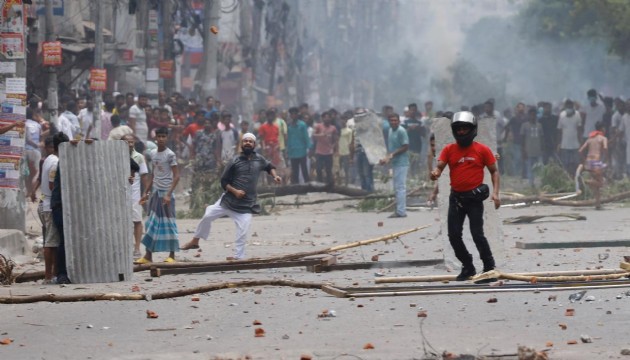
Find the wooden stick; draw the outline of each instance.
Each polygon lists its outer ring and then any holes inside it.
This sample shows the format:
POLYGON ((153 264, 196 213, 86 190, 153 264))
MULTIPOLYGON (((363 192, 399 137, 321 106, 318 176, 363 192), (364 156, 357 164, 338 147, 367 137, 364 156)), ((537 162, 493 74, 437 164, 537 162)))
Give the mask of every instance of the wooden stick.
MULTIPOLYGON (((243 260, 237 260, 217 262, 203 262, 173 263, 154 263, 134 266, 134 272, 150 270, 152 268, 180 268, 195 267, 229 265, 260 263, 266 263, 297 259, 309 256, 321 255, 346 249, 370 244, 373 243, 393 239, 417 231, 430 227, 429 225, 422 226, 372 239, 355 242, 323 249, 284 255, 275 256, 266 258, 255 258, 243 260)), ((29 275, 25 273, 17 276, 17 282, 35 281, 43 278, 43 272, 36 272, 29 275)))
POLYGON ((62 295, 51 294, 47 294, 24 296, 16 296, 0 297, 0 304, 20 304, 40 302, 68 302, 91 301, 103 301, 126 300, 130 301, 145 300, 152 300, 172 298, 186 296, 194 294, 203 293, 230 288, 254 287, 259 286, 281 286, 314 289, 320 289, 327 283, 319 283, 299 282, 288 280, 249 280, 251 281, 230 282, 226 282, 185 289, 181 289, 150 294, 130 294, 108 293, 62 295))
POLYGON ((554 291, 564 291, 569 290, 574 291, 577 289, 599 289, 622 288, 628 288, 630 284, 610 284, 608 285, 579 285, 563 287, 549 287, 527 288, 512 288, 502 289, 501 287, 497 287, 474 289, 455 289, 433 290, 400 291, 388 292, 375 292, 371 293, 365 292, 354 293, 348 292, 342 295, 345 297, 353 297, 357 298, 362 297, 400 296, 421 295, 464 294, 491 293, 514 292, 531 292, 554 291))
MULTIPOLYGON (((396 204, 396 201, 395 200, 378 210, 377 209, 377 213, 381 213, 390 209, 396 204)), ((415 189, 406 195, 406 197, 411 197, 417 195, 425 188, 421 187, 420 187, 415 189)), ((394 196, 395 196, 395 194, 391 195, 394 196)))
MULTIPOLYGON (((535 277, 567 276, 585 275, 584 276, 615 274, 626 274, 628 271, 617 269, 599 269, 597 270, 581 270, 559 271, 528 272, 511 274, 513 275, 530 277, 535 277)), ((375 278, 375 284, 393 283, 416 282, 427 282, 450 281, 454 281, 457 275, 430 275, 428 276, 414 276, 392 277, 387 277, 375 278)))
POLYGON ((630 272, 617 273, 613 274, 587 275, 575 275, 553 276, 537 276, 502 273, 496 270, 491 271, 474 276, 471 280, 476 281, 493 278, 528 282, 532 283, 551 282, 580 281, 607 280, 619 279, 630 276, 630 272))
POLYGON ((377 238, 366 240, 359 241, 342 245, 335 246, 325 250, 326 253, 344 250, 349 248, 361 246, 371 244, 377 242, 384 241, 400 237, 400 236, 404 235, 424 229, 430 227, 431 225, 422 226, 387 235, 377 238))

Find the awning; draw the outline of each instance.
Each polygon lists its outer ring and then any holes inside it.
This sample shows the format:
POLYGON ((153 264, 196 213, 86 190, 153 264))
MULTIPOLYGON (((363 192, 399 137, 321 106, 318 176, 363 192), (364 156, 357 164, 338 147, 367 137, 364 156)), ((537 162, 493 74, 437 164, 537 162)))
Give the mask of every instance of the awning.
MULTIPOLYGON (((95 32, 95 25, 93 22, 84 20, 83 23, 84 28, 95 32)), ((103 28, 103 35, 106 36, 113 36, 113 33, 109 30, 105 28, 103 28)))
POLYGON ((61 45, 62 49, 71 53, 76 54, 86 51, 91 51, 94 49, 95 45, 92 43, 66 43, 62 42, 61 45))

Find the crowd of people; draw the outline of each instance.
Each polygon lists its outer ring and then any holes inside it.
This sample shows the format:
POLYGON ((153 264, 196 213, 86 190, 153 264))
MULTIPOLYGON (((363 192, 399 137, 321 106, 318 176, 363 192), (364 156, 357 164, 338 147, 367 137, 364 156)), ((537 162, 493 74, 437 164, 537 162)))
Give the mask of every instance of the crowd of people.
MULTIPOLYGON (((31 99, 27 108, 25 158, 28 164, 27 192, 30 199, 36 201, 36 193, 41 186, 45 247, 58 248, 60 235, 54 231, 51 201, 55 181, 59 176, 57 151, 60 143, 75 140, 123 140, 129 143, 131 164, 132 211, 134 226, 134 256, 140 257, 140 242, 148 251, 139 261, 150 262, 154 251, 169 251, 168 261, 174 261, 174 254, 179 248, 172 196, 180 176, 180 165, 187 164, 186 170, 194 172, 192 187, 197 186, 194 180, 213 172, 228 194, 229 179, 219 176, 224 169, 234 167, 243 149, 251 147, 263 159, 260 169, 271 173, 273 181, 298 184, 315 180, 328 185, 357 186, 369 192, 374 191, 374 166, 379 165, 392 176, 398 206, 391 217, 405 217, 406 183, 408 179, 430 179, 437 153, 432 149, 431 118, 452 117, 452 112, 434 110, 432 101, 425 102, 422 112, 414 102, 397 113, 393 106, 384 105, 379 114, 387 156, 377 164, 370 163, 354 131, 355 115, 366 110, 357 108, 340 111, 334 108, 316 113, 307 103, 285 109, 271 107, 262 109, 252 119, 245 119, 224 107, 218 99, 208 96, 203 104, 176 93, 169 96, 162 90, 154 102, 145 94, 107 94, 100 107, 86 95, 64 96, 60 99, 58 119, 51 119, 46 103, 36 97, 31 99), (95 128, 95 111, 100 111, 100 128, 95 128), (144 238, 142 224, 143 215, 148 216, 144 238), (166 212, 160 203, 168 205, 166 212)), ((572 177, 578 171, 585 170, 594 173, 593 182, 598 190, 607 178, 621 178, 630 174, 630 111, 630 99, 605 97, 592 89, 587 92, 585 105, 568 98, 558 102, 543 101, 530 105, 520 103, 501 112, 496 111, 493 98, 474 106, 463 106, 457 110, 468 111, 480 122, 491 121, 496 125, 498 170, 502 175, 526 178, 532 187, 536 187, 535 164, 558 163, 572 177)), ((183 248, 194 248, 209 232, 209 219, 199 230, 195 240, 183 248)), ((46 281, 52 281, 57 263, 50 259, 47 264, 46 281)), ((226 214, 226 210, 214 207, 211 218, 226 214)), ((238 226, 243 216, 232 214, 238 226)), ((53 250, 48 250, 44 258, 52 259, 53 250)), ((241 234, 237 243, 244 244, 245 235, 241 234)))

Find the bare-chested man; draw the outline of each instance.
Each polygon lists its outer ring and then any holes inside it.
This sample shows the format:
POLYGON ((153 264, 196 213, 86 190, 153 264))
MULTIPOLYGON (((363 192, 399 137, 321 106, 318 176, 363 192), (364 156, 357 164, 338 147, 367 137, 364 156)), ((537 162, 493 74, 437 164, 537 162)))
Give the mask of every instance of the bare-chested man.
POLYGON ((584 164, 585 170, 591 172, 593 176, 593 179, 587 182, 592 188, 595 195, 596 209, 601 209, 601 189, 603 185, 603 172, 606 166, 605 160, 608 154, 608 142, 604 132, 604 123, 600 121, 596 123, 595 130, 588 134, 588 138, 579 150, 583 157, 586 150, 586 156, 584 164))

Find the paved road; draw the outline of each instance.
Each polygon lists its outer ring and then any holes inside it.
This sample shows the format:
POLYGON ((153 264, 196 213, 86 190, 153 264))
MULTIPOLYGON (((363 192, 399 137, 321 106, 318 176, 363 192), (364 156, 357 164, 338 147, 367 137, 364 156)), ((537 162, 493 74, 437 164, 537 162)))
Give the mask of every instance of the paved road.
MULTIPOLYGON (((519 345, 548 350, 551 359, 622 359, 621 349, 630 347, 626 329, 630 319, 630 296, 616 297, 627 290, 591 290, 587 294, 595 297, 595 301, 569 304, 570 291, 417 296, 349 299, 337 298, 320 291, 283 287, 262 288, 223 290, 199 295, 199 301, 192 301, 192 296, 152 301, 113 301, 0 305, 0 339, 11 338, 15 342, 0 347, 0 359, 233 359, 249 357, 255 359, 299 359, 303 353, 317 359, 422 359, 427 354, 447 351, 457 354, 515 354, 519 345), (335 310, 336 317, 318 318, 323 310, 335 310), (160 316, 156 319, 147 319, 146 310, 152 310, 160 316), (254 337, 255 328, 264 328, 265 337, 254 337), (593 343, 581 343, 580 335, 591 336, 593 343), (564 316, 567 307, 575 309, 574 317, 564 316), (420 310, 426 310, 427 318, 416 317, 420 310), (363 349, 369 342, 375 349, 363 349), (496 296, 496 304, 486 301, 496 296), (549 301, 549 295, 556 295, 556 300, 549 301), (577 339, 576 346, 566 343, 577 339)), ((445 245, 438 235, 437 211, 412 212, 406 219, 386 219, 387 214, 359 213, 349 206, 354 202, 336 202, 321 205, 278 209, 269 216, 255 218, 248 249, 249 256, 262 256, 309 250, 375 237, 425 224, 434 224, 430 229, 404 236, 401 240, 355 248, 339 254, 339 262, 368 261, 377 253, 381 261, 440 258, 445 245)), ((554 207, 539 207, 501 210, 502 217, 544 213, 579 212, 587 217, 587 221, 553 221, 534 224, 504 226, 504 239, 508 255, 501 269, 510 272, 552 270, 570 270, 601 267, 616 268, 627 248, 520 250, 513 248, 516 241, 566 241, 623 239, 628 232, 630 212, 622 206, 610 205, 603 211, 554 207), (599 254, 609 254, 607 259, 599 261, 599 254)), ((147 273, 137 274, 133 281, 111 284, 75 284, 64 287, 29 283, 0 288, 0 296, 49 293, 66 294, 114 292, 129 293, 134 285, 147 292, 181 289, 217 282, 256 279, 290 279, 312 282, 329 282, 342 286, 373 286, 376 271, 391 276, 443 274, 447 271, 442 267, 379 269, 377 262, 374 269, 315 274, 299 268, 166 276, 151 279, 147 273)), ((180 259, 214 261, 223 259, 231 254, 234 229, 229 219, 221 219, 214 225, 210 241, 202 242, 202 252, 189 251, 178 254, 180 259)), ((197 220, 179 220, 182 242, 191 238, 197 220)), ((324 195, 311 195, 311 200, 324 195)))

